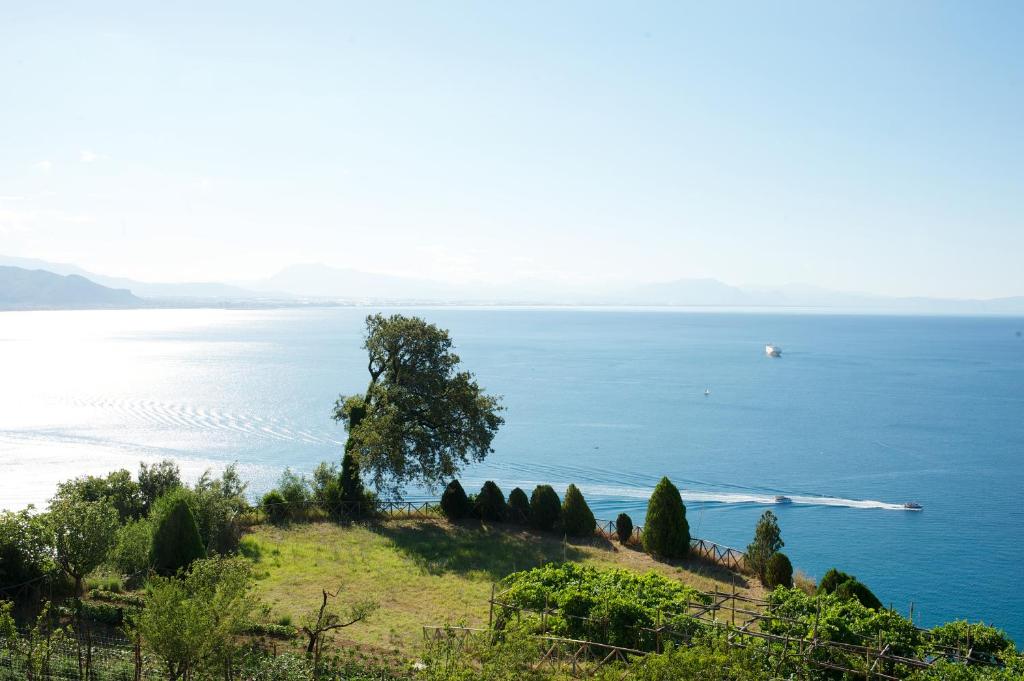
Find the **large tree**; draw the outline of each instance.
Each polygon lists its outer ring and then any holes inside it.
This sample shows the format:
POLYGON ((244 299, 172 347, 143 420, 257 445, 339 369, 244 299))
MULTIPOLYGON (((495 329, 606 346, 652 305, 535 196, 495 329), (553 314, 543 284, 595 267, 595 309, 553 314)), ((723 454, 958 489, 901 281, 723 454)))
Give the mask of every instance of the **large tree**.
POLYGON ((109 501, 84 501, 73 499, 55 501, 51 506, 49 518, 53 535, 56 564, 75 581, 75 595, 82 595, 83 578, 103 563, 114 543, 119 523, 118 512, 109 501))
POLYGON ((485 394, 470 372, 459 370, 460 358, 452 350, 452 341, 447 331, 416 317, 376 315, 367 316, 364 348, 368 351, 370 381, 365 394, 339 398, 335 405, 334 418, 344 423, 349 436, 345 451, 352 454, 378 490, 396 492, 413 481, 433 488, 455 476, 466 463, 483 460, 490 452, 493 438, 502 423, 500 397, 485 394))

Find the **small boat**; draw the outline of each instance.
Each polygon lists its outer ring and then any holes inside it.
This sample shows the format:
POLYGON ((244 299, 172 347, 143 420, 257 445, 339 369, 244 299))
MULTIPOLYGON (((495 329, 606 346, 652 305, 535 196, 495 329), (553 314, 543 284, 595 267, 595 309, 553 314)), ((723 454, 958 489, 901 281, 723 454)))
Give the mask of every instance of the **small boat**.
POLYGON ((709 388, 706 388, 704 392, 704 396, 707 397, 711 395, 711 392, 709 388))
POLYGON ((781 356, 783 350, 778 346, 770 343, 765 345, 765 352, 766 356, 776 358, 781 356))
POLYGON ((789 497, 781 495, 774 496, 774 504, 790 504, 794 502, 789 497))
POLYGON ((903 506, 904 509, 909 510, 920 511, 924 509, 921 504, 916 502, 910 501, 912 502, 906 502, 903 506))

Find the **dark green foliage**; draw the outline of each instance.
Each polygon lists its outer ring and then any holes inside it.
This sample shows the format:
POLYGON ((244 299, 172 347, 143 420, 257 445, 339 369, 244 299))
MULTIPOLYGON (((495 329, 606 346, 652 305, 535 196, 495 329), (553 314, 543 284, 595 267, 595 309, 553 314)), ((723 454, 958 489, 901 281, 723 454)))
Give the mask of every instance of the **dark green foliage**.
POLYGON ((452 522, 460 520, 469 516, 472 510, 469 500, 464 489, 458 480, 452 480, 446 487, 441 497, 440 504, 442 511, 447 519, 452 522))
POLYGON ((358 463, 354 456, 350 453, 346 452, 343 457, 341 471, 341 485, 342 497, 345 502, 351 503, 362 504, 365 500, 365 491, 361 478, 358 463))
POLYGON ((508 501, 509 521, 524 524, 528 522, 530 517, 530 502, 524 491, 520 488, 516 487, 509 494, 508 501))
POLYGON ((21 584, 40 577, 53 570, 54 566, 49 548, 50 536, 46 516, 35 513, 32 506, 20 512, 0 511, 0 588, 21 584))
POLYGON ((248 503, 243 495, 247 485, 242 482, 237 473, 237 465, 233 463, 225 469, 220 478, 214 478, 206 471, 188 495, 189 503, 195 517, 203 543, 209 553, 227 554, 236 551, 240 540, 240 532, 236 520, 239 515, 248 509, 248 503))
POLYGON ((819 583, 817 589, 817 593, 822 594, 829 593, 833 593, 840 584, 854 577, 833 567, 827 571, 819 583))
POLYGON ((195 517, 189 505, 189 497, 185 489, 172 490, 154 505, 152 520, 154 529, 149 562, 159 574, 172 575, 192 564, 194 560, 205 557, 206 553, 195 517))
POLYGON ((834 594, 844 600, 856 600, 866 607, 878 610, 882 608, 882 603, 867 586, 849 574, 839 571, 835 568, 831 568, 822 579, 818 586, 817 594, 834 594))
POLYGON ((564 497, 561 512, 562 527, 567 534, 574 536, 589 536, 593 534, 596 528, 596 522, 593 514, 581 492, 574 484, 569 484, 564 497))
POLYGON ((149 466, 141 462, 138 477, 138 483, 144 515, 148 514, 156 500, 163 496, 175 488, 182 487, 179 468, 173 460, 165 459, 149 466))
POLYGON ((755 536, 753 542, 746 548, 745 565, 767 586, 766 567, 771 556, 784 546, 776 515, 770 510, 766 510, 759 520, 755 529, 755 536))
POLYGON ((506 501, 504 495, 495 482, 488 480, 483 485, 474 502, 473 512, 476 517, 482 520, 494 522, 499 522, 503 521, 507 513, 506 501))
MULTIPOLYGON (((684 613, 689 603, 707 603, 707 597, 671 579, 652 572, 643 575, 624 569, 603 570, 574 563, 552 564, 511 575, 505 581, 504 602, 530 610, 556 609, 555 613, 545 618, 548 631, 556 635, 652 651, 656 643, 656 635, 639 627, 656 627, 660 618, 669 618, 672 613, 684 613)), ((505 618, 512 618, 511 613, 501 613, 498 627, 506 624, 505 618)), ((539 620, 532 623, 539 628, 539 620)))
POLYGON ((663 477, 654 490, 648 504, 647 517, 643 533, 643 544, 645 551, 655 556, 665 558, 680 558, 686 556, 690 547, 690 536, 688 523, 685 514, 685 508, 678 490, 667 477, 663 477))
POLYGON ((284 497, 278 490, 274 489, 266 493, 261 500, 260 505, 267 519, 274 524, 280 524, 286 521, 289 516, 287 507, 284 497))
POLYGON ((616 519, 616 533, 621 544, 627 544, 632 538, 634 527, 631 517, 625 513, 620 513, 616 519))
POLYGON ((561 511, 561 505, 558 495, 550 485, 537 485, 533 491, 530 501, 530 521, 532 526, 541 530, 552 530, 560 519, 561 511))
POLYGON ((334 418, 344 423, 348 434, 346 450, 354 455, 364 473, 369 475, 378 491, 385 488, 396 493, 411 482, 431 486, 455 476, 464 465, 484 459, 491 451, 493 438, 502 423, 500 398, 486 394, 470 372, 459 371, 460 358, 454 353, 449 333, 417 317, 376 315, 367 316, 365 345, 369 358, 370 382, 364 395, 359 397, 339 397, 335 404, 334 418))
POLYGON ((130 472, 122 469, 111 473, 105 477, 85 476, 58 484, 56 495, 52 501, 69 500, 75 499, 88 502, 107 501, 115 508, 122 522, 141 517, 144 510, 143 498, 139 485, 132 480, 130 472))
POLYGON ((793 567, 790 560, 784 553, 775 552, 768 560, 765 570, 765 586, 772 589, 778 586, 783 586, 789 588, 793 587, 793 567))
POLYGON ((856 579, 850 579, 840 584, 835 591, 835 595, 844 600, 848 600, 855 599, 868 608, 879 610, 883 607, 881 602, 865 584, 856 579))

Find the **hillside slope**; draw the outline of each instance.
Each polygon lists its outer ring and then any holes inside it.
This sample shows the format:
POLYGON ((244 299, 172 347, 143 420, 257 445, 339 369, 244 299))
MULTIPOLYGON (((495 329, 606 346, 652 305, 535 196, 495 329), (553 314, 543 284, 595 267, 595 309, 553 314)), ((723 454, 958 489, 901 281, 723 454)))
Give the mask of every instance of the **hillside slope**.
POLYGON ((143 301, 127 290, 107 288, 75 274, 65 276, 42 270, 32 270, 9 266, 0 266, 0 309, 56 309, 132 308, 143 306, 143 301))

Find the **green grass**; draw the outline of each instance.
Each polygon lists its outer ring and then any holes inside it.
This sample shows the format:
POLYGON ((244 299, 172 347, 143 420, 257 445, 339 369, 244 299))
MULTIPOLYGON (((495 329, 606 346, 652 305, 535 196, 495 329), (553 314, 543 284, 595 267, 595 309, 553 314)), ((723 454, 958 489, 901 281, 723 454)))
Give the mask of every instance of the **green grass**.
POLYGON ((399 654, 416 650, 422 640, 422 625, 462 624, 472 626, 486 624, 492 583, 512 572, 563 559, 607 567, 625 567, 643 571, 654 569, 701 590, 730 589, 729 580, 737 580, 742 590, 746 583, 728 572, 693 561, 673 565, 656 562, 643 553, 596 538, 564 544, 561 537, 501 526, 487 527, 475 522, 456 526, 433 520, 397 520, 375 525, 342 526, 330 523, 297 524, 290 527, 257 526, 243 540, 242 551, 256 566, 258 592, 271 609, 272 619, 289 618, 299 626, 307 614, 319 607, 322 590, 339 591, 338 603, 369 597, 379 602, 380 607, 368 620, 339 631, 335 640, 364 644, 379 652, 399 654))

